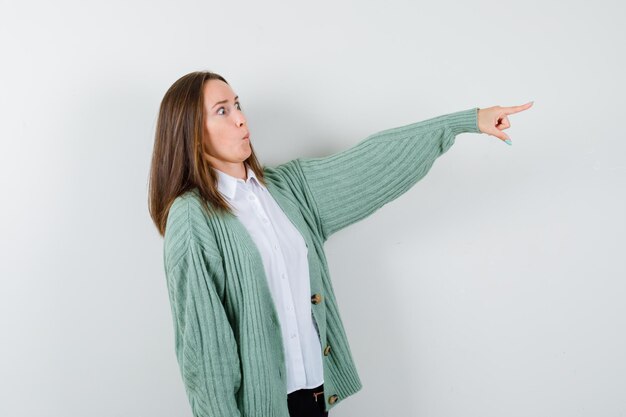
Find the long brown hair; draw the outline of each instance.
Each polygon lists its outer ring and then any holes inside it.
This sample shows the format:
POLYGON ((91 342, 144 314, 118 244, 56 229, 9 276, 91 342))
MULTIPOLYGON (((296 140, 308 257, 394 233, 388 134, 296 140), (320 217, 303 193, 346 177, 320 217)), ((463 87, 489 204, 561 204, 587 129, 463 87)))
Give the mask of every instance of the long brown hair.
MULTIPOLYGON (((208 205, 219 211, 233 213, 232 208, 228 202, 219 192, 217 186, 218 177, 203 154, 202 140, 204 129, 204 86, 207 81, 215 79, 228 83, 220 74, 207 71, 197 71, 185 75, 176 81, 167 91, 161 102, 157 122, 150 172, 148 198, 149 213, 161 236, 164 236, 169 210, 176 197, 195 188, 199 192, 204 208, 210 213, 208 205)), ((266 186, 262 166, 257 159, 251 143, 252 153, 244 162, 252 169, 261 183, 266 186)))

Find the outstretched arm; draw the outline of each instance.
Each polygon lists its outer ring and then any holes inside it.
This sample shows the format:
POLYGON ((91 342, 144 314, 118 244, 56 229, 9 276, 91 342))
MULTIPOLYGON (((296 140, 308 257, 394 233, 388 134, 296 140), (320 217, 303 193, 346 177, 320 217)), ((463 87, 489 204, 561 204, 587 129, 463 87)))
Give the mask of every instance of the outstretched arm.
POLYGON ((306 194, 308 194, 316 207, 316 216, 325 241, 334 233, 366 217, 384 205, 400 196, 427 174, 436 159, 448 150, 454 142, 457 135, 464 132, 481 133, 478 127, 478 107, 443 115, 419 122, 381 131, 367 137, 356 145, 348 149, 326 157, 299 158, 295 160, 300 167, 306 194))

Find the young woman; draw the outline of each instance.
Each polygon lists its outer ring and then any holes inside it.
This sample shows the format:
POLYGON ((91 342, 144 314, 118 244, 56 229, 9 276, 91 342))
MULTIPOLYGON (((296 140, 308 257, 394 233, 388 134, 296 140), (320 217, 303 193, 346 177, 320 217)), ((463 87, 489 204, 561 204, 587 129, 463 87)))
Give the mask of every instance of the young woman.
POLYGON ((255 155, 248 126, 239 98, 224 78, 213 72, 193 72, 177 80, 165 94, 159 110, 149 185, 149 212, 164 241, 164 266, 173 319, 176 357, 194 416, 229 417, 287 417, 328 416, 329 410, 362 387, 342 322, 327 265, 323 244, 332 234, 364 218, 407 191, 428 172, 434 161, 451 147, 459 133, 486 133, 507 141, 508 115, 528 109, 532 103, 511 107, 473 108, 386 130, 371 135, 347 150, 325 157, 295 159, 274 167, 262 166, 255 155))

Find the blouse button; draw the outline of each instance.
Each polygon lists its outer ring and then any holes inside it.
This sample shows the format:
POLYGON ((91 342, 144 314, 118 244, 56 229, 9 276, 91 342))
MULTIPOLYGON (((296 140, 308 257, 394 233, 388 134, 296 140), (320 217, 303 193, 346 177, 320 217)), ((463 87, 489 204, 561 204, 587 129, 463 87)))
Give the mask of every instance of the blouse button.
POLYGON ((314 304, 319 304, 322 300, 322 296, 319 294, 317 293, 312 296, 311 297, 311 302, 314 304))
POLYGON ((331 395, 328 400, 328 401, 330 404, 334 404, 338 400, 338 396, 336 395, 331 395))
POLYGON ((331 349, 330 345, 327 345, 325 349, 324 350, 324 355, 327 356, 329 355, 331 349))

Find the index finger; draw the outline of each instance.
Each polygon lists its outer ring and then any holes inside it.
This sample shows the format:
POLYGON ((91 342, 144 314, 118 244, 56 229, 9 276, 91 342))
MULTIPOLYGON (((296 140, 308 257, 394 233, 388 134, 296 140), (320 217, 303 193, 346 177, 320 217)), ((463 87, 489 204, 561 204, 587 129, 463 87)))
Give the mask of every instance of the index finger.
POLYGON ((503 110, 507 115, 509 114, 513 114, 527 109, 533 105, 534 101, 532 101, 525 104, 517 106, 505 107, 504 106, 503 110))

